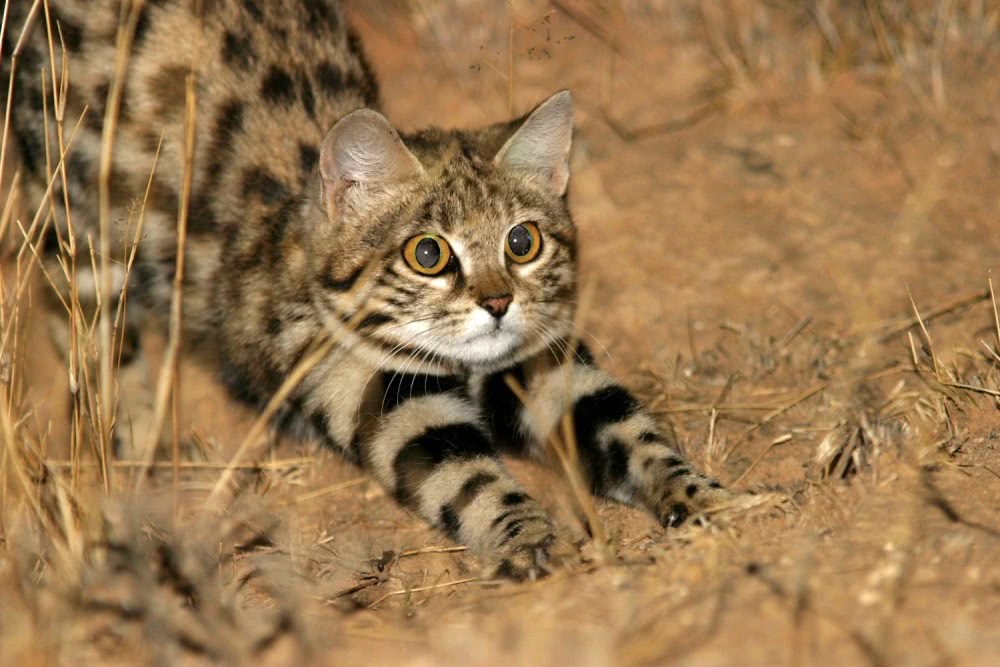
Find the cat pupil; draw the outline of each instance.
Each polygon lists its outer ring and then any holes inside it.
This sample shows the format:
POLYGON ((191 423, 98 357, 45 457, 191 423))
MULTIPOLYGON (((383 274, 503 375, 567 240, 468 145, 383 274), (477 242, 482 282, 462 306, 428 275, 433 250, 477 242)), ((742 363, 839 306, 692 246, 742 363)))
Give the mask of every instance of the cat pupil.
POLYGON ((429 238, 425 238, 419 242, 415 250, 415 257, 417 262, 423 267, 427 269, 431 269, 439 262, 441 255, 441 250, 437 242, 429 238))
POLYGON ((525 227, 518 225, 511 230, 508 237, 508 244, 512 253, 519 256, 524 256, 531 250, 532 242, 532 238, 530 233, 525 227))

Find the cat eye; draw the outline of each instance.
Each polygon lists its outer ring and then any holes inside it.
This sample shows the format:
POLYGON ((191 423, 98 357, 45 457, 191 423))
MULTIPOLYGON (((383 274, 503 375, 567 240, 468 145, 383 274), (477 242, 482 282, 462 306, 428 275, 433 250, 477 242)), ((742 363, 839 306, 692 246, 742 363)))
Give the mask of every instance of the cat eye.
POLYGON ((421 234, 408 240, 403 249, 403 256, 409 267, 421 274, 432 276, 440 274, 448 267, 451 256, 451 249, 445 240, 437 236, 429 234, 421 234))
POLYGON ((506 256, 516 263, 522 264, 532 261, 538 254, 541 248, 541 234, 534 222, 526 222, 515 226, 508 233, 505 245, 506 256))

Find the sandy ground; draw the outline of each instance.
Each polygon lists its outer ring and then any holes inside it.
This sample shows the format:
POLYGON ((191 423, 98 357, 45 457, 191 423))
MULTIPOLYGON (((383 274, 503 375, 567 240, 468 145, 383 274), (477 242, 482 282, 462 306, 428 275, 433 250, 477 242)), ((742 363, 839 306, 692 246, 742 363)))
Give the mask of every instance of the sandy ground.
MULTIPOLYGON (((555 90, 571 87, 578 108, 571 204, 581 232, 581 260, 588 299, 584 325, 607 366, 675 428, 690 457, 737 488, 778 493, 781 503, 698 526, 664 530, 640 512, 599 501, 597 508, 611 544, 587 542, 560 473, 515 460, 510 466, 581 541, 578 559, 549 579, 532 584, 489 586, 476 582, 477 562, 398 507, 355 469, 305 443, 282 442, 258 457, 272 467, 240 477, 279 538, 218 565, 223 590, 250 567, 259 568, 234 607, 251 617, 293 607, 294 628, 260 649, 259 661, 285 662, 307 645, 320 663, 341 664, 995 664, 1000 658, 1000 444, 998 337, 987 281, 1000 250, 1000 128, 999 34, 973 3, 954 2, 937 38, 934 2, 908 23, 884 6, 884 25, 864 11, 823 14, 745 3, 623 3, 621 11, 583 0, 563 3, 414 3, 410 9, 355 2, 351 12, 379 76, 387 115, 403 130, 431 124, 473 126, 523 112, 555 90), (268 566, 297 573, 280 594, 265 579, 268 566), (871 20, 888 32, 889 57, 880 51, 871 20), (926 319, 927 336, 914 323, 914 306, 926 319)), ((226 399, 208 371, 184 365, 182 434, 218 448, 209 456, 227 461, 254 417, 226 399)), ((65 389, 55 353, 38 348, 29 357, 34 422, 56 444, 65 429, 65 389)), ((102 658, 155 655, 138 640, 145 626, 110 615, 99 637, 84 629, 38 653, 72 663, 67 647, 82 646, 102 658)), ((218 477, 218 469, 182 472, 183 508, 196 508, 218 477)), ((31 654, 26 643, 8 642, 0 657, 31 654)), ((175 539, 199 535, 180 518, 175 539)))

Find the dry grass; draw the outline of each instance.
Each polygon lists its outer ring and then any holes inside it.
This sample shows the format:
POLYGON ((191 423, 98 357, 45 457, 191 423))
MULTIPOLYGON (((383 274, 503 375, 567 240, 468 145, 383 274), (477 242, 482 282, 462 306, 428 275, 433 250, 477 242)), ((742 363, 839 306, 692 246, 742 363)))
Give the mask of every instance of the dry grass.
MULTIPOLYGON (((487 2, 351 6, 382 79, 390 116, 406 127, 433 122, 482 123, 519 111, 554 88, 573 86, 581 115, 573 203, 581 228, 588 297, 583 324, 611 350, 607 362, 677 434, 694 460, 737 487, 756 490, 767 502, 745 512, 720 512, 704 525, 664 531, 639 513, 581 495, 569 429, 550 444, 563 465, 555 472, 512 461, 516 473, 561 519, 579 550, 563 570, 543 582, 514 586, 479 581, 476 560, 398 508, 357 471, 306 444, 274 441, 265 421, 225 402, 211 377, 181 358, 179 270, 168 336, 145 344, 161 360, 154 430, 139 460, 115 460, 111 439, 128 294, 110 294, 109 263, 117 254, 130 270, 144 217, 141 205, 132 211, 128 247, 113 251, 106 223, 97 239, 60 238, 59 274, 40 261, 39 240, 53 224, 52 186, 40 202, 24 201, 8 122, 3 133, 0 221, 0 663, 213 662, 636 664, 691 663, 988 664, 1000 656, 1000 429, 1000 319, 989 274, 1000 249, 994 189, 1000 163, 995 73, 1000 55, 1000 8, 982 0, 807 2, 487 2), (43 344, 45 303, 54 302, 70 326, 65 361, 43 344), (97 305, 81 303, 77 266, 92 266, 104 289, 97 305), (438 87, 438 105, 405 93, 429 80, 438 87), (155 446, 170 419, 171 451, 155 446)), ((59 183, 78 121, 62 112, 73 85, 58 27, 45 21, 50 39, 45 128, 61 154, 45 156, 50 183, 59 183)), ((126 12, 119 41, 123 69, 134 24, 126 12)), ((102 220, 107 221, 110 163, 104 161, 102 220)), ((105 126, 113 129, 117 104, 107 104, 105 126)), ((188 85, 188 118, 198 100, 188 85)))

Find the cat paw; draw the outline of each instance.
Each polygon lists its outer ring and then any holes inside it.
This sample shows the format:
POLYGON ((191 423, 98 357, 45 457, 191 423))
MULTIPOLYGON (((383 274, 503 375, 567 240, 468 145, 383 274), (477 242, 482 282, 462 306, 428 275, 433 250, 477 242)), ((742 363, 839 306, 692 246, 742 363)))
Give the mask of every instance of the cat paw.
POLYGON ((706 516, 727 509, 742 495, 722 487, 712 480, 701 478, 688 481, 682 486, 668 490, 652 508, 653 513, 663 527, 678 527, 691 517, 706 516))
POLYGON ((512 521, 504 528, 504 532, 497 545, 487 559, 485 570, 488 578, 521 581, 540 579, 550 574, 555 563, 552 554, 556 539, 552 524, 547 518, 542 517, 532 518, 512 521))

